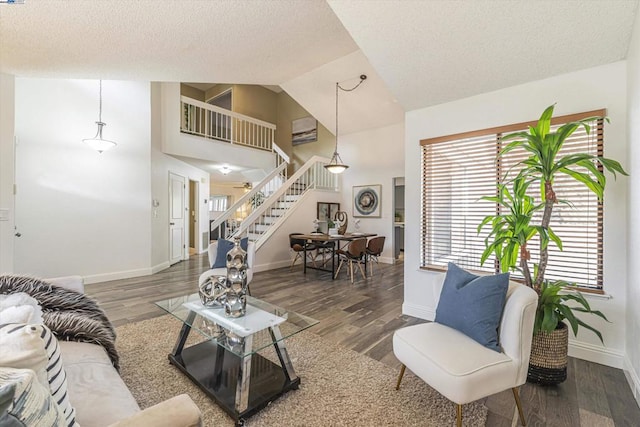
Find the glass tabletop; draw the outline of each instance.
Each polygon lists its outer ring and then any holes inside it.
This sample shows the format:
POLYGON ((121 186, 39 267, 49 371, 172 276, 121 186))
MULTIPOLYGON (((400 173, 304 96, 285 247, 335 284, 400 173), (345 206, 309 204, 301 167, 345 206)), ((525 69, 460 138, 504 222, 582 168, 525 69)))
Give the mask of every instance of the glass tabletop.
POLYGON ((198 293, 157 301, 155 304, 195 330, 207 339, 215 341, 217 344, 242 357, 248 356, 296 334, 318 323, 315 319, 297 313, 253 297, 247 297, 247 304, 246 313, 243 317, 233 318, 225 316, 223 307, 203 307, 198 293))

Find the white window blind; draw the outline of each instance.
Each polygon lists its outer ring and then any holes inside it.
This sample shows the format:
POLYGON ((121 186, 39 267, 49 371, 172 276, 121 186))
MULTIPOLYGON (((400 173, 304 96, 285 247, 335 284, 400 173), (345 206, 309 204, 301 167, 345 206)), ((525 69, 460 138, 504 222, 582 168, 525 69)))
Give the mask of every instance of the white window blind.
MULTIPOLYGON (((422 160, 421 268, 445 270, 448 262, 453 262, 464 268, 477 271, 498 272, 499 267, 493 257, 480 266, 480 257, 485 248, 484 240, 489 232, 489 225, 477 234, 477 227, 485 216, 497 214, 499 206, 494 203, 481 200, 482 196, 495 195, 497 184, 503 182, 507 173, 513 178, 517 173, 517 166, 509 173, 510 168, 528 156, 528 152, 519 148, 497 159, 496 155, 502 148, 501 135, 525 129, 536 122, 519 124, 421 141, 422 160)), ((559 203, 554 206, 551 227, 562 240, 564 250, 560 251, 553 243, 549 243, 549 261, 545 279, 562 279, 597 291, 602 288, 603 222, 602 202, 582 184, 567 176, 559 174, 554 184, 558 199, 571 201, 572 207, 559 203)), ((581 127, 567 140, 557 158, 572 153, 586 153, 603 156, 603 122, 593 121, 590 135, 581 127)), ((554 118, 552 130, 567 122, 595 116, 604 116, 604 110, 554 118)), ((539 261, 539 241, 533 240, 528 245, 531 255, 530 266, 539 261)), ((540 203, 540 187, 530 187, 530 194, 540 203)), ((541 210, 532 223, 540 224, 541 210)))
POLYGON ((222 212, 227 210, 228 200, 229 196, 223 195, 216 195, 210 197, 209 202, 209 211, 213 211, 222 212))

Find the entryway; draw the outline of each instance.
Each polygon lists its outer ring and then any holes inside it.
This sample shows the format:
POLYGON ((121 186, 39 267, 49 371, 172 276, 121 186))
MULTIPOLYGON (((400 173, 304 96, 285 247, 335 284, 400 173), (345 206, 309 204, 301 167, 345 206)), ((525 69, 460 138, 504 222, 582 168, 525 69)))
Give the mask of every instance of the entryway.
POLYGON ((394 208, 394 233, 393 238, 394 262, 402 262, 404 258, 404 217, 405 213, 404 209, 405 199, 405 181, 404 177, 397 177, 393 179, 394 192, 393 195, 394 200, 393 204, 394 208))

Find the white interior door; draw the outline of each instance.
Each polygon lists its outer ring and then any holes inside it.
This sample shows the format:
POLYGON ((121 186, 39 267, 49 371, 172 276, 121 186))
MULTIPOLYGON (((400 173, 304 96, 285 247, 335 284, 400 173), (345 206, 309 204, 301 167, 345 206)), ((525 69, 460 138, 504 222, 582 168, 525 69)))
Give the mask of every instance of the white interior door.
POLYGON ((170 221, 169 227, 170 253, 170 264, 174 264, 184 259, 185 247, 185 220, 187 209, 185 201, 186 181, 185 177, 175 174, 170 172, 170 183, 169 187, 170 195, 169 217, 170 221))

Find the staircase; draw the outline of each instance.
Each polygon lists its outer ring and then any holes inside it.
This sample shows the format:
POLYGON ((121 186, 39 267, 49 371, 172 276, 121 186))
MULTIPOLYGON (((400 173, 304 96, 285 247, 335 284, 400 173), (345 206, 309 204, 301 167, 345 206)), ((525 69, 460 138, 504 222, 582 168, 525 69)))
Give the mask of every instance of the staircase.
POLYGON ((224 226, 227 221, 238 217, 238 213, 242 214, 243 205, 255 198, 257 193, 261 193, 265 195, 260 204, 256 203, 249 215, 236 224, 230 233, 232 237, 246 237, 255 242, 257 251, 268 239, 286 220, 295 210, 299 203, 313 190, 338 191, 338 176, 325 170, 324 165, 329 163, 330 159, 318 156, 314 156, 309 160, 287 180, 276 189, 270 186, 282 165, 274 170, 271 174, 244 196, 212 224, 212 228, 224 226))
POLYGON ((272 152, 275 160, 275 167, 260 183, 256 185, 210 225, 210 232, 223 237, 234 237, 247 236, 256 243, 256 250, 260 248, 264 243, 295 209, 298 203, 308 195, 310 190, 338 191, 338 176, 327 171, 323 166, 331 160, 315 155, 288 179, 287 174, 288 156, 274 141, 275 125, 186 97, 181 95, 181 132, 214 140, 272 152))

